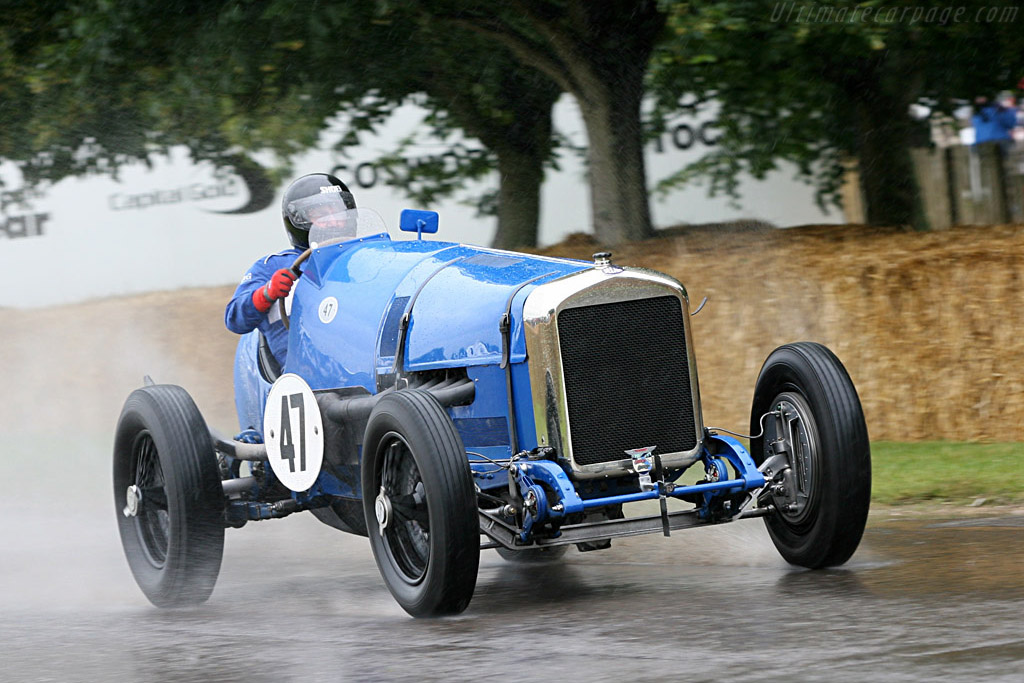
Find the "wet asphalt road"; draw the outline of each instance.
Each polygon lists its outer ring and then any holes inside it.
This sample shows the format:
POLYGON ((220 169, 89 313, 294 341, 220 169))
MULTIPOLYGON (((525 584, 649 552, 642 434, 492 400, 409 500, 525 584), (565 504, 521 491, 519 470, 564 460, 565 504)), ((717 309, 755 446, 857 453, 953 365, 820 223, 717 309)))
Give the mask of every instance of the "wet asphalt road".
POLYGON ((121 551, 111 490, 108 444, 92 439, 37 434, 22 440, 7 438, 0 474, 0 681, 139 681, 464 680, 486 676, 513 679, 628 681, 691 680, 1024 681, 1024 514, 941 521, 873 515, 860 550, 843 569, 811 572, 792 568, 779 559, 759 519, 678 532, 669 540, 654 536, 615 541, 612 550, 583 554, 573 550, 556 564, 525 567, 504 562, 494 551, 483 551, 475 598, 465 614, 440 621, 414 621, 394 603, 379 577, 368 543, 319 523, 307 513, 228 530, 221 577, 209 603, 197 608, 161 611, 149 605, 135 586, 121 551))
POLYGON ((493 675, 499 680, 749 680, 1024 681, 1024 514, 942 521, 873 516, 861 549, 845 568, 820 572, 794 570, 779 559, 759 520, 676 533, 671 540, 655 536, 618 540, 610 551, 570 554, 554 565, 525 567, 507 564, 492 551, 484 551, 475 599, 463 616, 435 621, 412 620, 394 603, 379 577, 366 541, 325 527, 307 514, 228 531, 222 576, 209 603, 196 609, 161 611, 148 605, 129 574, 117 537, 105 446, 78 452, 79 471, 57 464, 71 446, 52 437, 10 444, 0 467, 0 553, 0 681, 136 681, 461 680, 493 675), (58 503, 47 498, 51 485, 68 492, 58 503))

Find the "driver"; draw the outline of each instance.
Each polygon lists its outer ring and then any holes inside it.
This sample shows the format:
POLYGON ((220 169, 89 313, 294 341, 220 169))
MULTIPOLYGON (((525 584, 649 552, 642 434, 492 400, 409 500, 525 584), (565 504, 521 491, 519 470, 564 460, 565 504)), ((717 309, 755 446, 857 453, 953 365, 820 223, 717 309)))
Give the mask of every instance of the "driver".
POLYGON ((355 208, 355 200, 346 185, 335 176, 320 173, 306 175, 295 180, 285 191, 282 203, 283 223, 292 248, 266 257, 256 262, 243 277, 226 307, 225 322, 228 329, 238 334, 244 334, 258 328, 266 336, 271 352, 283 369, 287 354, 287 333, 274 304, 288 295, 297 277, 290 269, 296 257, 309 247, 309 230, 315 226, 325 228, 344 228, 347 210, 355 208))

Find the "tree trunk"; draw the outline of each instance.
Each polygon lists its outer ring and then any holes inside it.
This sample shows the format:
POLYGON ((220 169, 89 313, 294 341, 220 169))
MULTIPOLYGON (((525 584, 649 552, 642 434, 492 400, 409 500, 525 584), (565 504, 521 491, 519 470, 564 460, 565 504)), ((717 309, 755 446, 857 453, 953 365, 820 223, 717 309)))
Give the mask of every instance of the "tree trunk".
POLYGON ((543 164, 547 153, 546 149, 535 150, 533 154, 506 149, 495 150, 498 156, 499 185, 497 210, 498 226, 492 245, 497 248, 510 249, 526 246, 531 247, 537 244, 540 209, 540 192, 544 177, 543 164))
POLYGON ((542 73, 578 101, 587 131, 592 218, 596 239, 611 245, 645 238, 653 234, 647 193, 640 108, 647 65, 654 46, 665 25, 666 16, 657 0, 568 0, 563 3, 535 3, 524 0, 510 0, 512 20, 477 14, 464 22, 471 28, 504 44, 523 64, 542 73))
POLYGON ((511 112, 511 120, 475 117, 473 126, 469 128, 497 157, 499 180, 497 208, 498 226, 492 245, 498 248, 535 247, 537 243, 541 201, 540 195, 545 173, 544 166, 552 152, 552 109, 562 90, 546 77, 532 70, 516 69, 507 74, 501 91, 503 108, 511 112))
POLYGON ((891 98, 878 94, 872 96, 862 96, 857 105, 858 129, 860 139, 859 152, 859 169, 866 207, 866 220, 869 225, 888 226, 910 225, 919 230, 927 230, 928 226, 910 152, 914 135, 913 124, 907 112, 909 103, 900 98, 891 98))
POLYGON ((611 245, 648 238, 653 234, 646 177, 641 109, 648 63, 653 47, 665 24, 665 16, 659 9, 659 3, 649 0, 627 0, 596 2, 575 1, 568 5, 579 9, 583 24, 593 31, 591 38, 578 44, 580 54, 585 55, 584 63, 569 64, 570 90, 579 103, 587 132, 592 215, 595 236, 600 243, 611 245))
POLYGON ((642 133, 640 129, 640 98, 629 92, 631 88, 608 87, 596 97, 588 97, 589 103, 581 106, 588 137, 588 154, 592 218, 596 240, 603 244, 613 245, 628 241, 645 239, 653 234, 647 192, 642 133))

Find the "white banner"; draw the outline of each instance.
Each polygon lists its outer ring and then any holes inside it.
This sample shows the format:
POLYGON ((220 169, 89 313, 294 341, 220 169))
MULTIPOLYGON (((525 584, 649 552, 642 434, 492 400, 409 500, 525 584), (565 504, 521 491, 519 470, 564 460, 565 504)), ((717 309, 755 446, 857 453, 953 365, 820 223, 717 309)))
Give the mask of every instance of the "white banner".
MULTIPOLYGON (((234 283, 257 258, 288 246, 280 221, 280 187, 270 203, 256 201, 242 177, 215 171, 211 164, 191 164, 184 149, 174 149, 170 158, 154 157, 151 169, 140 164, 124 168, 116 181, 108 177, 68 178, 47 189, 44 194, 18 201, 21 179, 13 163, 0 166, 0 290, 9 294, 2 306, 33 307, 149 291, 234 283)), ((754 218, 780 225, 842 222, 840 213, 822 214, 814 204, 812 188, 792 179, 793 173, 778 171, 763 182, 743 181, 740 208, 730 206, 728 197, 706 198, 706 188, 697 185, 652 198, 652 211, 657 227, 754 218)), ((321 149, 304 154, 295 161, 295 174, 332 171, 350 186, 359 206, 375 209, 385 218, 397 239, 398 214, 411 203, 384 183, 372 162, 421 125, 423 110, 410 106, 399 111, 378 134, 344 155, 330 149, 338 133, 325 133, 321 149)), ((564 152, 558 173, 549 172, 542 190, 541 244, 553 244, 573 232, 590 232, 590 206, 583 162, 564 152)), ((648 179, 651 185, 706 153, 716 138, 711 118, 680 121, 647 148, 648 179)), ((440 212, 440 230, 435 239, 489 245, 494 233, 495 219, 475 217, 475 210, 464 204, 468 194, 432 208, 440 212)), ((581 147, 586 141, 576 102, 565 96, 555 108, 555 127, 581 147)), ((445 153, 444 144, 425 142, 410 153, 412 157, 445 153)), ((483 192, 498 182, 495 178, 469 192, 483 192)))

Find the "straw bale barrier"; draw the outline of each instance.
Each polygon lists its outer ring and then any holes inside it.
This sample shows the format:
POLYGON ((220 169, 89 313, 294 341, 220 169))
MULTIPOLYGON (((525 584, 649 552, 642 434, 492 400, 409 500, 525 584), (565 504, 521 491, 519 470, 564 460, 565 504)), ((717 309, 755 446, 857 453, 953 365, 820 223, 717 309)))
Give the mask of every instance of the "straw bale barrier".
MULTIPOLYGON (((710 303, 692 320, 706 424, 746 432, 754 383, 762 362, 775 346, 800 339, 826 343, 843 360, 860 394, 872 440, 926 440, 1019 441, 1024 420, 1024 226, 964 228, 924 234, 846 226, 817 226, 779 230, 760 225, 732 225, 666 230, 658 238, 615 248, 615 263, 653 268, 673 275, 687 286, 693 309, 707 295, 710 303)), ((235 336, 223 328, 223 308, 232 286, 123 297, 39 310, 0 309, 5 351, 0 357, 0 374, 19 396, 0 412, 0 429, 17 431, 82 429, 111 433, 123 400, 147 372, 157 380, 187 386, 211 424, 226 431, 235 427, 231 380, 235 336)), ((542 253, 588 259, 601 248, 586 236, 578 235, 542 253)), ((658 330, 614 330, 624 341, 641 340, 658 330)))
MULTIPOLYGON (((722 225, 669 231, 662 237, 616 248, 615 263, 648 267, 671 274, 686 285, 693 309, 708 295, 708 305, 692 320, 706 424, 745 432, 755 379, 765 358, 777 345, 798 340, 818 341, 830 347, 845 364, 858 390, 872 440, 917 440, 1020 441, 1024 425, 1024 226, 966 227, 931 233, 915 233, 855 226, 813 226, 780 230, 757 226, 722 225)), ((543 252, 585 259, 600 248, 582 234, 543 252)), ((641 338, 651 330, 620 330, 623 339, 641 338)))

